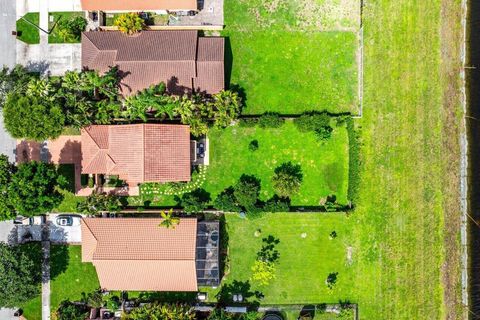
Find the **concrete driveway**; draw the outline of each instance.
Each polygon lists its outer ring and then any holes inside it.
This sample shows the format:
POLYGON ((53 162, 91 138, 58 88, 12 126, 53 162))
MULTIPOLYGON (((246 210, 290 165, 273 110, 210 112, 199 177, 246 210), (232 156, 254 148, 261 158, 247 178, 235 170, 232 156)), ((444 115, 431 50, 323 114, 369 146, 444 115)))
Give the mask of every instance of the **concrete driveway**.
POLYGON ((15 317, 14 314, 16 311, 16 309, 2 308, 0 308, 0 319, 5 320, 10 320, 19 319, 19 317, 15 317))
POLYGON ((50 214, 48 217, 48 222, 50 233, 50 241, 53 243, 81 244, 82 239, 81 234, 81 228, 80 221, 81 215, 74 215, 79 218, 74 218, 74 224, 71 226, 59 226, 56 222, 57 217, 63 214, 50 214))
POLYGON ((5 66, 10 68, 14 66, 16 62, 16 56, 15 49, 16 37, 11 32, 16 30, 16 0, 0 0, 0 42, 1 46, 0 55, 0 67, 5 66))
MULTIPOLYGON (((0 221, 0 242, 5 242, 3 243, 12 242, 8 240, 13 236, 13 238, 16 238, 15 233, 16 233, 16 229, 12 219, 7 221, 0 221)), ((2 319, 1 316, 0 319, 2 319)))
POLYGON ((68 70, 81 70, 81 44, 50 44, 28 45, 18 40, 16 44, 17 58, 17 63, 23 65, 33 72, 38 72, 42 74, 48 73, 55 76, 63 75, 68 70))

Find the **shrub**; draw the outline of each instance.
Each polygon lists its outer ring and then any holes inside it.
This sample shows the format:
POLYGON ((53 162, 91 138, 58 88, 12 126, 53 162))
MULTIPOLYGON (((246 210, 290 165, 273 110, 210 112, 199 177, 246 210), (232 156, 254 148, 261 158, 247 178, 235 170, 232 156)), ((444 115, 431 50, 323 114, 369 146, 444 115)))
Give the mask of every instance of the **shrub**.
POLYGON ((151 319, 174 320, 195 320, 195 312, 193 308, 189 306, 184 304, 154 303, 149 303, 139 307, 135 308, 128 314, 126 314, 121 318, 126 320, 145 319, 151 319))
POLYGON ((259 117, 258 123, 261 128, 277 128, 281 127, 284 123, 284 119, 280 117, 280 115, 276 113, 266 113, 259 117))
POLYGON ((181 198, 177 198, 184 210, 187 214, 196 213, 202 212, 207 206, 210 199, 211 201, 210 194, 203 189, 197 189, 188 193, 184 193, 181 198))
POLYGON ((333 289, 335 286, 337 282, 338 272, 333 272, 329 274, 326 280, 327 287, 330 289, 333 289))
POLYGON ((259 283, 261 285, 267 285, 269 284, 271 280, 275 278, 275 263, 260 260, 256 260, 254 264, 251 269, 253 273, 252 276, 252 280, 259 283))
POLYGON ((249 144, 249 150, 252 151, 256 151, 259 147, 258 140, 252 140, 249 144))
POLYGON ((333 128, 329 126, 323 126, 325 127, 321 127, 314 131, 317 137, 320 141, 324 141, 329 139, 330 138, 332 134, 333 128))
POLYGON ((87 25, 87 22, 85 18, 78 16, 68 20, 60 19, 57 24, 58 34, 62 37, 64 41, 73 40, 80 40, 81 34, 85 29, 87 25))
POLYGON ((294 120, 296 127, 302 132, 316 131, 318 129, 326 126, 330 126, 330 117, 327 112, 309 112, 303 114, 298 118, 294 120))
POLYGON ((234 191, 232 187, 229 187, 220 193, 217 197, 214 202, 214 207, 219 210, 221 210, 225 212, 235 212, 239 211, 239 208, 236 202, 235 196, 233 195, 234 191))
POLYGON ((283 164, 275 169, 275 173, 272 178, 273 189, 274 188, 280 197, 288 197, 298 192, 300 188, 303 178, 302 170, 299 164, 295 165, 289 162, 283 164))
POLYGON ((241 127, 255 127, 258 123, 258 119, 256 118, 242 118, 241 120, 240 118, 239 125, 241 127))
POLYGON ((260 190, 260 181, 256 177, 247 175, 242 175, 238 182, 233 188, 233 192, 236 200, 239 205, 242 206, 248 210, 249 209, 254 208, 259 196, 260 190))
POLYGON ((349 178, 348 189, 347 193, 349 201, 355 202, 357 199, 359 189, 360 179, 360 169, 361 165, 360 154, 360 144, 358 135, 355 129, 354 121, 351 117, 346 120, 347 124, 347 130, 349 145, 349 178))
POLYGON ((72 302, 65 300, 60 303, 60 304, 55 314, 57 320, 84 320, 88 314, 88 311, 85 305, 76 304, 72 302))
POLYGON ((142 19, 138 13, 126 13, 117 17, 114 22, 114 26, 117 26, 119 30, 123 33, 130 35, 139 32, 145 28, 145 21, 142 19))
POLYGON ((274 197, 267 201, 262 209, 266 212, 288 212, 290 209, 289 199, 283 198, 277 197, 279 196, 274 196, 274 197))
POLYGON ((95 215, 99 213, 106 212, 118 212, 122 208, 122 204, 119 197, 115 195, 111 194, 93 192, 93 193, 86 197, 86 200, 78 203, 77 206, 77 212, 82 213, 89 215, 95 215))

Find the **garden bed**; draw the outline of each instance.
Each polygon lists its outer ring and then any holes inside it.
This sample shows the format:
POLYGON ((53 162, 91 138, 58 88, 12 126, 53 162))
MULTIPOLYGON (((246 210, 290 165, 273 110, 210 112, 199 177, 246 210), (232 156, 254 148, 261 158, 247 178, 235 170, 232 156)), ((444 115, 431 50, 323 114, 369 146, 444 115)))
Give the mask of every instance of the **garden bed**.
POLYGON ((78 43, 82 40, 80 38, 70 37, 66 38, 62 35, 60 30, 58 27, 58 22, 61 20, 68 20, 72 19, 76 17, 85 17, 85 12, 49 12, 49 29, 50 33, 48 37, 48 43, 78 43), (53 22, 52 20, 51 16, 53 18, 53 22))

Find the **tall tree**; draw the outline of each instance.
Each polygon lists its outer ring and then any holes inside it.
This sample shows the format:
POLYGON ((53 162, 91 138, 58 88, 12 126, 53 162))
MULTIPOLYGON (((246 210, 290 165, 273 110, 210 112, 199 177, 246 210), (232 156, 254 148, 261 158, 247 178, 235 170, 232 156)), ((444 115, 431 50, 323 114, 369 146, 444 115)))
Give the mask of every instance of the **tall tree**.
POLYGON ((11 219, 15 217, 15 211, 9 200, 8 195, 8 186, 10 183, 13 175, 16 171, 16 167, 11 163, 9 162, 8 157, 4 155, 0 155, 0 220, 6 220, 11 219))
POLYGON ((6 244, 0 243, 0 306, 9 307, 18 307, 18 305, 27 301, 39 294, 40 290, 41 274, 41 249, 38 244, 30 244, 18 246, 11 246, 6 244))
POLYGON ((64 114, 61 106, 52 101, 34 97, 22 96, 16 93, 8 96, 3 111, 5 127, 10 134, 15 138, 23 138, 38 141, 57 138, 62 132, 65 122, 64 114))
POLYGON ((26 216, 32 216, 47 213, 60 204, 63 199, 62 195, 58 190, 58 186, 64 184, 62 177, 58 174, 57 169, 54 165, 35 161, 24 163, 19 165, 17 171, 12 177, 11 182, 8 187, 8 197, 11 204, 19 214, 26 216))

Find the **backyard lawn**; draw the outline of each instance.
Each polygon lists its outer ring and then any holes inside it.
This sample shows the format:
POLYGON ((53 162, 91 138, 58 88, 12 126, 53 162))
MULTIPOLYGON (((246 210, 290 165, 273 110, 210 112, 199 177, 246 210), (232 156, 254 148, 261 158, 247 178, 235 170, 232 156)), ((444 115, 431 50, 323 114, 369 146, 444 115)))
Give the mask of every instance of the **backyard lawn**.
MULTIPOLYGON (((334 213, 329 214, 301 213, 272 213, 253 220, 246 220, 232 214, 226 216, 226 227, 228 234, 229 269, 225 275, 223 285, 230 285, 235 281, 242 283, 249 289, 243 291, 245 297, 256 291, 261 292, 264 296, 261 304, 300 304, 337 303, 341 300, 355 301, 355 287, 354 276, 357 270, 356 253, 357 248, 349 248, 352 244, 351 232, 354 226, 350 218, 344 214, 334 213), (251 280, 252 274, 251 268, 262 245, 262 239, 271 236, 280 241, 275 247, 279 254, 279 258, 276 265, 275 278, 269 285, 259 285, 251 280), (329 274, 338 272, 336 285, 333 289, 329 289, 325 282, 329 274), (333 239, 329 238, 332 231, 337 232, 337 237, 333 239)), ((246 298, 251 302, 255 298, 246 298)), ((210 292, 212 297, 216 292, 210 292)))
POLYGON ((39 12, 31 12, 33 13, 28 13, 17 21, 16 24, 17 38, 22 41, 28 44, 37 44, 40 42, 40 38, 39 29, 34 26, 39 26, 39 12))
POLYGON ((292 122, 287 121, 280 129, 245 128, 237 126, 224 129, 211 130, 209 134, 210 152, 210 164, 207 170, 206 180, 203 188, 211 193, 212 199, 226 188, 235 184, 242 174, 253 175, 261 180, 261 200, 267 200, 275 194, 270 181, 275 169, 282 164, 290 161, 301 166, 303 177, 303 181, 299 193, 291 198, 293 206, 316 206, 330 194, 336 195, 338 203, 347 204, 348 174, 348 137, 345 127, 334 127, 333 135, 326 143, 319 142, 313 133, 301 133, 292 122), (249 145, 252 140, 258 140, 259 149, 255 151, 249 151, 249 145))
MULTIPOLYGON (((226 0, 225 5, 225 28, 223 35, 227 37, 227 60, 232 60, 230 84, 237 85, 246 92, 246 107, 243 112, 247 114, 260 114, 270 110, 284 114, 296 114, 311 110, 327 110, 334 113, 343 112, 357 113, 357 61, 358 2, 351 0, 340 3, 332 0, 320 1, 313 1, 307 6, 304 1, 292 1, 226 0)), ((227 82, 229 77, 230 69, 227 62, 227 82)))

